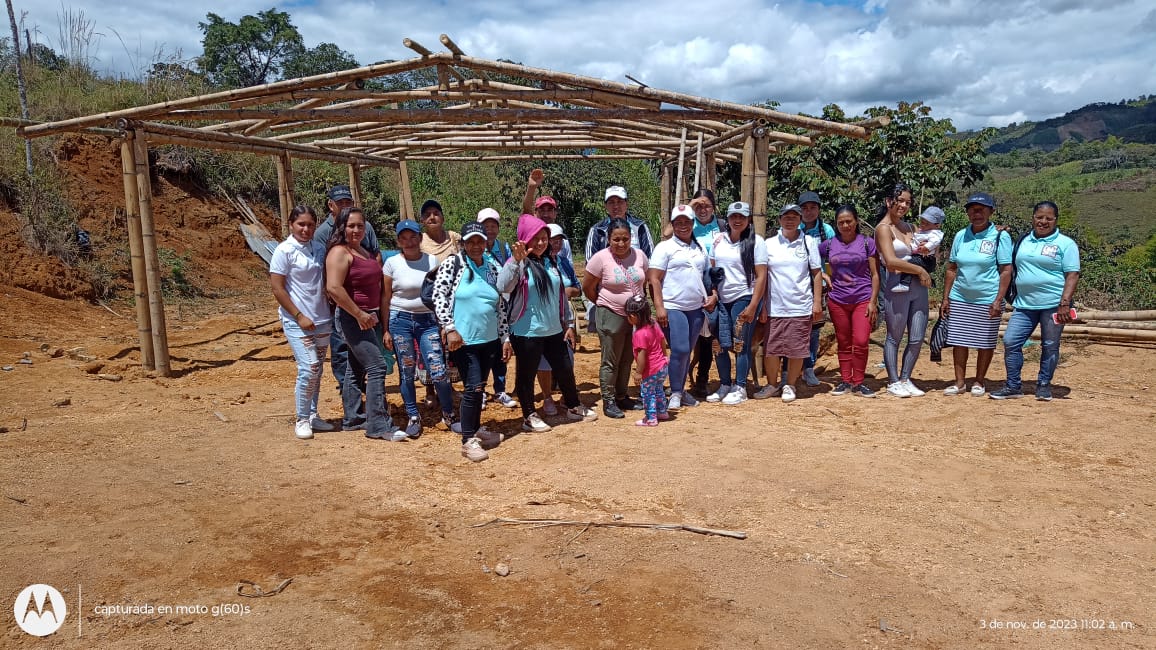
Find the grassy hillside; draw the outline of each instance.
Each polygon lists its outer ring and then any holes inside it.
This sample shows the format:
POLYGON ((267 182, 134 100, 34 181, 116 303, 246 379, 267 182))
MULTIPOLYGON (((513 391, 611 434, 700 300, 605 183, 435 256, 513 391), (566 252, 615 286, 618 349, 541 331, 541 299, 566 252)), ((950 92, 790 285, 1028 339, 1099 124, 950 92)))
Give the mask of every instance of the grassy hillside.
POLYGON ((992 153, 1006 153, 1021 149, 1035 149, 1050 151, 1057 149, 1066 141, 1085 142, 1105 139, 1112 135, 1124 142, 1147 143, 1156 143, 1156 98, 1148 96, 1133 100, 1123 100, 1118 103, 1094 103, 1067 113, 1062 116, 1038 122, 1028 122, 1013 124, 998 130, 996 136, 989 141, 988 151, 992 153))

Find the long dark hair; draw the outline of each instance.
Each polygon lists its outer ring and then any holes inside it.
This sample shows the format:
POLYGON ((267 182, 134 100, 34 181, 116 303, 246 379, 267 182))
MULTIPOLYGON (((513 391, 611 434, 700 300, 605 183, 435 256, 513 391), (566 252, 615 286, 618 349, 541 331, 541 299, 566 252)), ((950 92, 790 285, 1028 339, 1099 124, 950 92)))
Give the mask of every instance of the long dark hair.
MULTIPOLYGON (((551 247, 547 239, 547 245, 543 256, 539 256, 534 254, 528 254, 526 259, 527 269, 534 279, 534 283, 540 298, 545 301, 548 297, 552 281, 549 275, 547 264, 553 262, 557 267, 555 258, 551 254, 551 247)), ((537 237, 537 231, 533 236, 537 237)))
POLYGON ((906 192, 913 195, 912 189, 906 184, 902 182, 897 182, 891 189, 887 195, 885 195, 879 207, 876 212, 876 224, 889 212, 890 204, 899 199, 902 193, 906 192))
MULTIPOLYGON (((331 249, 334 245, 343 245, 347 246, 350 244, 346 240, 345 231, 350 215, 354 213, 361 214, 366 224, 367 230, 370 226, 368 221, 365 217, 364 211, 360 207, 352 206, 341 210, 335 220, 333 231, 327 243, 327 248, 331 249)), ((360 244, 360 242, 355 242, 355 244, 360 244)))

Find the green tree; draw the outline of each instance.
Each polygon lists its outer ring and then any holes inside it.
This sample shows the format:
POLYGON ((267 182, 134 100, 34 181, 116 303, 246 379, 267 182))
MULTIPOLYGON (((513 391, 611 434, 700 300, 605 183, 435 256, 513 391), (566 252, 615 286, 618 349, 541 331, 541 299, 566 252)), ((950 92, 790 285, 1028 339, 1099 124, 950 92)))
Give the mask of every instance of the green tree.
POLYGON ((359 67, 359 63, 353 55, 332 43, 322 43, 315 47, 302 50, 287 60, 283 66, 282 77, 288 79, 317 75, 359 67))
POLYGON ((203 53, 197 64, 212 84, 225 87, 244 87, 264 84, 278 77, 285 65, 299 57, 305 50, 302 37, 291 21, 288 13, 271 8, 254 16, 246 15, 236 23, 229 22, 214 13, 207 14, 207 22, 198 23, 203 35, 203 53))

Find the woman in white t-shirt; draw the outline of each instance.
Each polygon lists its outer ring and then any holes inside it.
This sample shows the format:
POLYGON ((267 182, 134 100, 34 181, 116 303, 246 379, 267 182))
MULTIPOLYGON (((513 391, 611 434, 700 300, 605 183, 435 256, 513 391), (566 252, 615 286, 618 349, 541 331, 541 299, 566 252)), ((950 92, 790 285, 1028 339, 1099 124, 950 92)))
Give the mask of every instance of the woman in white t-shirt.
POLYGON ((767 323, 764 345, 764 367, 769 383, 754 395, 755 399, 764 399, 781 394, 782 402, 792 402, 796 397, 794 387, 802 371, 804 360, 810 356, 810 335, 813 323, 823 319, 822 303, 814 297, 822 295, 821 264, 818 241, 801 230, 802 210, 797 204, 789 204, 780 211, 778 234, 766 240, 767 258, 767 296, 760 314, 760 320, 767 323), (781 379, 781 364, 784 356, 787 360, 787 380, 780 386, 774 384, 781 379))
POLYGON ((727 229, 716 238, 710 258, 712 269, 720 269, 723 277, 717 286, 720 304, 717 330, 713 332, 719 345, 716 361, 721 384, 716 392, 707 397, 707 401, 733 405, 747 401, 746 384, 751 364, 751 341, 758 309, 764 293, 767 264, 767 254, 763 238, 753 233, 748 203, 736 202, 727 207, 727 229), (736 354, 735 373, 732 385, 730 352, 733 348, 736 354))
POLYGON ((669 375, 671 393, 667 410, 676 410, 684 406, 695 406, 698 402, 685 389, 691 353, 699 337, 706 311, 714 310, 717 300, 717 292, 707 292, 703 280, 708 264, 706 252, 694 235, 694 210, 686 204, 674 207, 670 217, 673 236, 655 246, 646 275, 652 291, 655 310, 655 319, 662 328, 670 346, 669 375))
POLYGON ((285 334, 294 355, 298 370, 295 392, 296 413, 295 434, 298 439, 312 439, 314 431, 324 432, 333 431, 335 427, 319 417, 317 411, 319 390, 332 328, 332 315, 324 288, 325 245, 312 240, 317 224, 316 213, 309 206, 295 206, 289 216, 290 236, 277 246, 270 261, 270 281, 273 294, 279 305, 279 313, 285 334))
POLYGON ((398 358, 400 371, 399 386, 408 416, 405 432, 409 438, 418 438, 423 432, 414 383, 419 354, 434 386, 442 409, 442 422, 455 433, 461 433, 457 418, 453 411, 452 388, 449 381, 437 319, 434 313, 421 301, 421 289, 427 273, 438 267, 438 259, 433 254, 421 252, 421 227, 413 220, 403 220, 396 225, 397 245, 402 253, 390 257, 383 263, 384 299, 388 299, 389 321, 383 339, 386 348, 394 351, 398 358))

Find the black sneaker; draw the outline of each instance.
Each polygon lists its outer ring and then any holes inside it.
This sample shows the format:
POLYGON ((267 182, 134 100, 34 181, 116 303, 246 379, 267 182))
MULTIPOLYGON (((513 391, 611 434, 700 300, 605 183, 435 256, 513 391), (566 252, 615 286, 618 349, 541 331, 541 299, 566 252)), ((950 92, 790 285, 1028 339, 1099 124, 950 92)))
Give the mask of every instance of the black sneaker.
POLYGON ((641 403, 629 397, 626 397, 621 399, 616 400, 616 406, 623 411, 638 410, 643 410, 643 407, 641 403))
POLYGON ((850 383, 846 382, 840 382, 831 392, 832 395, 839 396, 843 395, 853 390, 853 388, 850 383))
POLYGON ((1040 401, 1052 401, 1052 393, 1050 385, 1038 385, 1035 392, 1036 399, 1040 401))
POLYGON ((852 389, 852 393, 858 396, 868 398, 872 398, 876 397, 876 393, 864 384, 860 384, 852 389))
POLYGON ((1021 389, 1006 386, 996 391, 989 393, 989 398, 999 400, 1010 399, 1016 399, 1024 397, 1024 394, 1021 389))
POLYGON ((624 412, 615 404, 609 404, 604 406, 603 411, 604 415, 610 418, 621 419, 625 417, 624 412))

